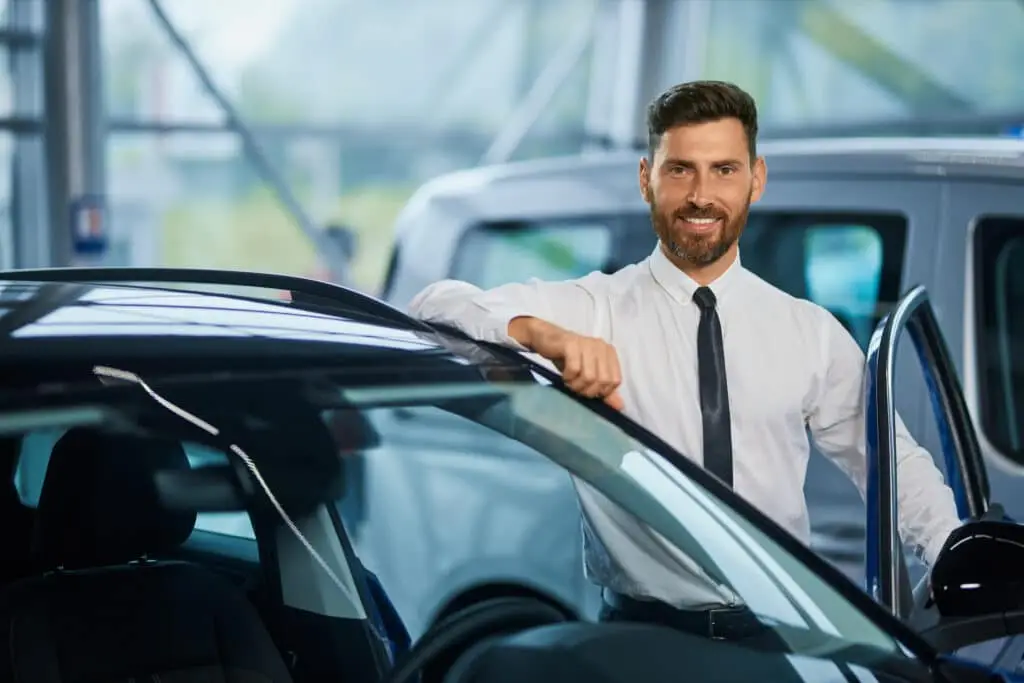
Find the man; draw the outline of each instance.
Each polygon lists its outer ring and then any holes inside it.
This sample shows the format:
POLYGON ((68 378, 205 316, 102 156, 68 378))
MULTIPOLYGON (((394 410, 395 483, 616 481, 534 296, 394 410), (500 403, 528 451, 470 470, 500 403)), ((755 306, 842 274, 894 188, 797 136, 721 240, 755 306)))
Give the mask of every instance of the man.
MULTIPOLYGON (((820 450, 838 464, 864 493, 866 476, 863 403, 864 354, 845 328, 825 309, 776 289, 741 266, 737 246, 751 206, 765 192, 766 162, 756 154, 757 116, 754 100, 736 86, 718 81, 676 85, 655 99, 648 108, 649 149, 639 166, 639 184, 660 243, 647 259, 612 274, 593 273, 574 281, 510 284, 487 291, 454 280, 435 283, 416 296, 409 308, 421 318, 455 324, 473 337, 527 349, 556 363, 569 387, 586 396, 604 398, 703 466, 804 542, 809 542, 809 522, 803 487, 809 455, 808 429, 820 450)), ((681 574, 650 552, 638 522, 629 537, 604 522, 599 508, 584 506, 588 542, 587 575, 605 588, 606 618, 663 621, 707 633, 709 598, 686 580, 663 580, 681 574)), ((933 562, 948 534, 959 524, 952 495, 928 453, 914 442, 898 423, 900 533, 928 563, 933 562)), ((754 626, 738 616, 730 632, 748 635, 754 626)))

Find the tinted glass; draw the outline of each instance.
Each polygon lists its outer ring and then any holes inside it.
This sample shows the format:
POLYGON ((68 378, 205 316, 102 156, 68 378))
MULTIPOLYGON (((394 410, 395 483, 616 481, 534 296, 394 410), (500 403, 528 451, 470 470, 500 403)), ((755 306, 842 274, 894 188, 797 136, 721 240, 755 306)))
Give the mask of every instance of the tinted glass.
POLYGON ((484 225, 470 231, 457 251, 453 264, 452 277, 473 283, 485 289, 532 278, 547 280, 562 280, 578 278, 590 272, 605 268, 613 254, 614 235, 612 226, 603 222, 571 221, 551 223, 509 223, 484 225))
POLYGON ((1024 217, 987 217, 979 220, 975 234, 975 254, 974 273, 976 293, 975 316, 978 371, 982 427, 988 440, 1003 453, 1024 464, 1024 440, 1022 436, 1024 409, 1024 280, 1024 217))
POLYGON ((741 242, 741 256, 745 267, 779 288, 795 296, 811 300, 832 312, 862 346, 866 347, 876 324, 899 298, 906 233, 906 218, 896 215, 752 212, 741 242))

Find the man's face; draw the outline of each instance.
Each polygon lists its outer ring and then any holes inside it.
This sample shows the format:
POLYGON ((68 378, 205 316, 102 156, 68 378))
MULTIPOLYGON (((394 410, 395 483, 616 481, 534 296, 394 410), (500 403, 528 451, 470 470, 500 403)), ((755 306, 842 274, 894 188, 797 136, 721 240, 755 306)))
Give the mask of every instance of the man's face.
POLYGON ((665 132, 651 160, 643 159, 640 164, 640 183, 642 195, 650 207, 653 226, 662 243, 677 263, 701 267, 714 263, 736 245, 745 225, 751 203, 757 201, 763 192, 767 171, 763 159, 751 160, 746 134, 739 119, 728 118, 711 122, 679 126, 665 132))

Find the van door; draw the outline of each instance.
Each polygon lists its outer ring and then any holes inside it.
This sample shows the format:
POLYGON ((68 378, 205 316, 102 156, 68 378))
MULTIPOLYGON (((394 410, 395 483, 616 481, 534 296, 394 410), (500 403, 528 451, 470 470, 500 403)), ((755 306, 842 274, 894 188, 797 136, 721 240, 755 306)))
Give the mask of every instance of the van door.
POLYGON ((964 289, 951 294, 963 302, 960 330, 962 334, 961 370, 966 398, 978 429, 981 446, 989 467, 994 497, 1005 502, 1008 513, 1016 519, 1024 519, 1024 499, 1019 495, 1024 467, 1024 306, 1024 189, 1020 183, 986 183, 962 181, 950 186, 950 213, 949 258, 936 266, 946 272, 955 269, 966 274, 964 289))

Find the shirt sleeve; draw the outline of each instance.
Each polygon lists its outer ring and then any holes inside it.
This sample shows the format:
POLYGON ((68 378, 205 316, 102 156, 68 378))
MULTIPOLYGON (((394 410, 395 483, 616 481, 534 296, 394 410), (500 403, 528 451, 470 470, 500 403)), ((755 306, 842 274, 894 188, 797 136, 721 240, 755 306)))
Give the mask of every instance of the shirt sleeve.
MULTIPOLYGON (((865 356, 853 338, 830 313, 822 309, 820 314, 827 319, 822 325, 823 370, 819 372, 817 400, 811 408, 808 422, 814 442, 822 452, 844 470, 857 486, 862 496, 866 495, 867 470, 865 420, 865 356)), ((895 427, 899 521, 900 535, 926 563, 932 565, 949 534, 960 525, 952 491, 946 484, 931 455, 912 438, 898 414, 895 427)))
POLYGON ((414 297, 408 308, 413 316, 426 321, 452 325, 475 339, 497 343, 519 349, 524 348, 508 335, 509 322, 517 317, 526 316, 539 318, 579 334, 590 336, 595 334, 596 300, 585 279, 557 282, 534 280, 524 283, 511 283, 488 290, 484 290, 463 281, 445 280, 431 284, 414 297))

